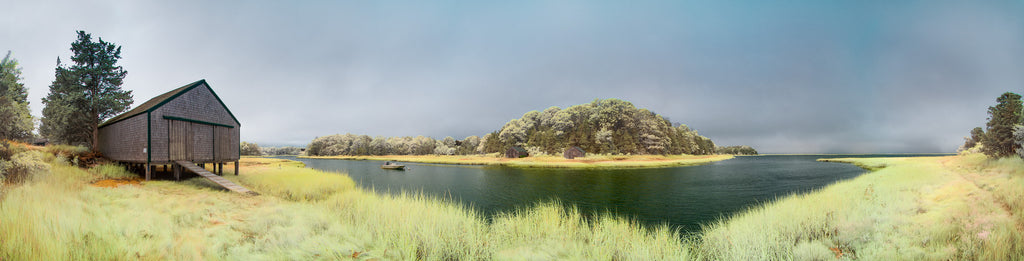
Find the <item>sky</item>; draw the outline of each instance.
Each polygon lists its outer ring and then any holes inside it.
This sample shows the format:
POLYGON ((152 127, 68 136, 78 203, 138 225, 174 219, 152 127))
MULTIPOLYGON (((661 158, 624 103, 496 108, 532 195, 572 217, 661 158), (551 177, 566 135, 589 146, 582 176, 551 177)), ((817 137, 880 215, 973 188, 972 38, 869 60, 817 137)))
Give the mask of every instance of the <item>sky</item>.
POLYGON ((166 91, 205 78, 242 124, 242 140, 267 146, 304 145, 317 136, 346 133, 391 136, 464 137, 489 133, 529 111, 587 103, 599 98, 619 98, 693 128, 719 145, 751 145, 763 153, 926 153, 955 151, 972 128, 986 124, 987 110, 1004 91, 1021 93, 1024 86, 1024 3, 1017 1, 65 1, 36 0, 7 2, 0 20, 0 51, 10 50, 21 66, 33 114, 39 118, 58 57, 68 63, 77 29, 122 47, 121 65, 128 73, 122 88, 134 91, 135 106, 166 91))

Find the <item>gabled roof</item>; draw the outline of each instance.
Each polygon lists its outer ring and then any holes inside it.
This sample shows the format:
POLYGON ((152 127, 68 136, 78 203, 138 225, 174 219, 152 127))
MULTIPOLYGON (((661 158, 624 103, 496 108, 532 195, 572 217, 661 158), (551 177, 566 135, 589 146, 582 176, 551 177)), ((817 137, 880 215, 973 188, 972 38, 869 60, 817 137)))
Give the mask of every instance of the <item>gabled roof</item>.
POLYGON ((225 109, 239 127, 240 123, 212 89, 206 82, 204 78, 200 80, 178 88, 157 96, 126 112, 112 118, 99 125, 100 128, 144 113, 151 112, 157 109, 168 102, 193 89, 200 86, 205 86, 214 96, 221 106, 225 109))

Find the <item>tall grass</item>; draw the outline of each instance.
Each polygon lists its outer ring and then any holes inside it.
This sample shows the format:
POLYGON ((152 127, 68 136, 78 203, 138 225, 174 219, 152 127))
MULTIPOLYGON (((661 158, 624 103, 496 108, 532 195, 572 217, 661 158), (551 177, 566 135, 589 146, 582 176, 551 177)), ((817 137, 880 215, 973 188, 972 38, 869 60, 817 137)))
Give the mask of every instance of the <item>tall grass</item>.
MULTIPOLYGON (((1019 173, 1024 167, 1019 160, 990 161, 981 156, 960 157, 860 159, 835 159, 880 170, 809 193, 790 196, 753 208, 729 218, 707 225, 697 241, 695 248, 701 259, 724 260, 776 259, 820 259, 825 256, 877 260, 940 260, 955 259, 1012 260, 1024 257, 1024 245, 1021 240, 1020 215, 1006 211, 1000 201, 1019 198, 1020 182, 999 182, 1006 185, 981 185, 988 177, 997 175, 975 173, 1019 173)), ((1021 206, 1019 200, 1005 204, 1021 206)))
POLYGON ((89 186, 94 179, 129 176, 117 165, 101 165, 91 169, 76 168, 60 157, 41 157, 49 169, 37 169, 25 183, 6 186, 0 202, 0 260, 165 259, 180 260, 213 259, 246 260, 374 259, 395 260, 507 259, 652 260, 823 260, 836 258, 874 260, 945 260, 950 259, 1013 260, 1024 256, 1021 229, 1024 219, 1024 160, 990 160, 980 156, 970 156, 891 159, 845 159, 868 166, 887 166, 879 170, 811 192, 784 197, 707 225, 698 235, 686 236, 667 226, 643 226, 629 219, 603 214, 590 217, 558 202, 544 202, 488 218, 460 203, 415 193, 383 194, 357 188, 347 175, 304 169, 300 163, 275 159, 243 158, 241 176, 224 175, 263 194, 257 197, 243 196, 210 186, 196 186, 206 181, 200 177, 187 182, 149 181, 140 186, 105 188, 89 186))
POLYGON ((191 182, 149 181, 140 186, 101 188, 88 185, 91 181, 121 175, 117 165, 105 165, 89 170, 74 167, 56 157, 51 157, 49 171, 39 172, 33 180, 10 189, 0 202, 0 260, 156 259, 163 260, 227 259, 234 260, 269 259, 297 260, 320 259, 365 259, 380 258, 388 260, 512 259, 537 258, 579 259, 640 258, 652 256, 683 257, 686 252, 675 231, 665 228, 648 229, 627 220, 606 216, 590 223, 573 210, 566 210, 557 203, 544 203, 496 218, 493 223, 460 203, 416 194, 384 195, 356 188, 347 176, 306 169, 297 164, 266 159, 243 159, 242 176, 224 176, 261 192, 263 196, 247 197, 196 184, 201 178, 191 182), (558 242, 555 247, 545 247, 544 242, 558 242))

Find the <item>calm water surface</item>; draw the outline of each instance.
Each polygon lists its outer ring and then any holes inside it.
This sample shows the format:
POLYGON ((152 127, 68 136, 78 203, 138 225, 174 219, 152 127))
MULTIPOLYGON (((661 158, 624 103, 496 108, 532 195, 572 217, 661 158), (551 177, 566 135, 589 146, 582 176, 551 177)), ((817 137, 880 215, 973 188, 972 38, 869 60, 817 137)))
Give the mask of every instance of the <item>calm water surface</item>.
MULTIPOLYGON (((405 163, 407 171, 380 170, 381 161, 364 161, 288 158, 304 162, 307 167, 327 171, 347 173, 362 187, 385 193, 397 193, 403 190, 423 193, 431 196, 449 198, 466 204, 488 215, 532 205, 540 201, 556 199, 567 205, 574 205, 586 213, 611 213, 636 219, 646 224, 671 224, 689 232, 698 230, 700 226, 758 204, 791 194, 817 189, 832 183, 858 176, 866 171, 849 164, 816 162, 817 158, 846 157, 877 157, 890 155, 774 155, 766 156, 739 157, 706 165, 673 168, 597 170, 533 169, 405 163)), ((902 157, 919 155, 897 155, 902 157)))

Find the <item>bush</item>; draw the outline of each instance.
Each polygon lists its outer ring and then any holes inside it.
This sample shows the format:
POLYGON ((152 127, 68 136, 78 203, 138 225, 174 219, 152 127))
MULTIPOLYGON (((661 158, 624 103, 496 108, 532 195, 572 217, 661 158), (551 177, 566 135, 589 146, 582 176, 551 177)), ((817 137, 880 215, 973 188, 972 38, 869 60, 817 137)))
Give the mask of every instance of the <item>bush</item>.
POLYGON ((61 145, 51 145, 45 147, 45 151, 52 154, 56 156, 62 156, 66 158, 71 159, 82 156, 90 152, 89 149, 83 146, 61 145))
POLYGON ((38 172, 49 170, 49 165, 44 162, 44 153, 37 151, 26 151, 15 154, 9 158, 11 160, 0 160, 0 175, 5 183, 12 184, 17 184, 22 183, 30 179, 31 175, 38 172))

